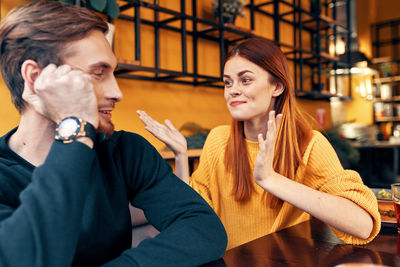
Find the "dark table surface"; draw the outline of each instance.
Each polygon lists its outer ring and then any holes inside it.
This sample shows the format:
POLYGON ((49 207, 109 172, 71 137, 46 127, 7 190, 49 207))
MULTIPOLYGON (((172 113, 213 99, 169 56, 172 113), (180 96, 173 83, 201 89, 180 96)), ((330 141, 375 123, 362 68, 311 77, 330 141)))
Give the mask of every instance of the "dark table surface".
POLYGON ((362 246, 347 245, 340 241, 329 227, 325 224, 315 219, 294 226, 265 236, 240 246, 227 251, 222 259, 204 266, 238 267, 285 266, 333 266, 345 263, 371 263, 379 265, 396 266, 400 266, 400 238, 397 233, 397 229, 392 225, 382 227, 379 235, 369 244, 362 246))

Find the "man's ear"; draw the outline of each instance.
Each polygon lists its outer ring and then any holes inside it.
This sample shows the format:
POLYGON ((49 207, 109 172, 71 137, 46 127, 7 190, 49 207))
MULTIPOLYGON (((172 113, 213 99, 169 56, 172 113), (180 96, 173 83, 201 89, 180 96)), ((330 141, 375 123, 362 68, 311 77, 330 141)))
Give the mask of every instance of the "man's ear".
POLYGON ((273 97, 276 97, 282 94, 285 89, 282 83, 281 82, 277 82, 275 85, 275 87, 272 94, 273 97))
POLYGON ((25 88, 27 85, 32 92, 34 88, 34 83, 41 71, 41 69, 36 61, 32 60, 29 59, 24 61, 21 67, 21 73, 23 80, 24 78, 24 82, 25 88))

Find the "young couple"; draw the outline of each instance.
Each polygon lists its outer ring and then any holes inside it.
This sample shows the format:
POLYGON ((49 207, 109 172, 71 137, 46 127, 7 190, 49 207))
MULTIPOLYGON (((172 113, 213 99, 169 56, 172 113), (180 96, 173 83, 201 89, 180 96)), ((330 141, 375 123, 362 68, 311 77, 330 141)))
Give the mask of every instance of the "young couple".
POLYGON ((228 233, 228 249, 266 234, 315 217, 329 224, 345 243, 363 244, 373 239, 379 231, 380 219, 374 194, 363 184, 357 173, 343 169, 328 141, 309 126, 308 119, 297 109, 285 57, 273 43, 262 39, 249 39, 232 50, 225 65, 224 76, 226 101, 233 120, 232 125, 218 127, 211 132, 205 144, 198 168, 189 181, 185 140, 170 124, 159 124, 139 111, 149 130, 171 147, 176 154, 180 179, 190 183, 191 188, 175 176, 168 165, 148 142, 136 134, 114 130, 110 114, 123 96, 113 74, 117 61, 104 35, 108 28, 100 18, 86 9, 49 0, 31 2, 10 12, 0 23, 0 66, 3 79, 10 91, 13 102, 20 114, 20 124, 0 139, 0 266, 197 266, 221 257, 226 249, 228 233), (160 233, 156 237, 144 240, 136 248, 131 248, 132 230, 128 203, 143 210, 147 219, 160 233))

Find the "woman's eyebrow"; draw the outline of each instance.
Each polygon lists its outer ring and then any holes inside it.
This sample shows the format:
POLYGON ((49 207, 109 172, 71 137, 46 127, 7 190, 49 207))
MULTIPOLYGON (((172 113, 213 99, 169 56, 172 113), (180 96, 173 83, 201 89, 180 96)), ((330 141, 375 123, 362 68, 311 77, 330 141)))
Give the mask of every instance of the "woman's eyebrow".
POLYGON ((238 76, 241 76, 248 72, 253 73, 252 71, 248 70, 244 70, 240 72, 239 71, 238 76))
MULTIPOLYGON (((244 71, 240 71, 238 74, 239 77, 247 73, 248 72, 254 74, 252 71, 248 70, 242 70, 244 71)), ((224 74, 223 77, 230 78, 231 76, 227 74, 224 74)))

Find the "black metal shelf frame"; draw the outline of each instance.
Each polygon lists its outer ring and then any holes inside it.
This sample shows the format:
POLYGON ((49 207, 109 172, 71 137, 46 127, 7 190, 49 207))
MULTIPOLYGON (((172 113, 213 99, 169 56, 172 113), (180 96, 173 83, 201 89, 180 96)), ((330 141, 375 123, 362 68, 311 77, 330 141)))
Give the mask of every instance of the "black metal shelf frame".
MULTIPOLYGON (((146 1, 132 0, 124 0, 120 7, 122 11, 134 8, 134 16, 120 15, 119 19, 133 21, 135 29, 135 60, 140 62, 141 58, 140 31, 140 24, 154 26, 155 56, 154 67, 147 67, 139 65, 119 64, 118 68, 115 73, 117 77, 143 80, 147 80, 217 87, 222 87, 223 65, 224 58, 229 47, 246 38, 254 37, 255 21, 255 15, 267 16, 273 19, 274 27, 273 41, 283 49, 288 59, 295 64, 293 79, 297 95, 306 98, 322 100, 329 100, 330 97, 334 96, 321 88, 321 84, 329 85, 329 80, 323 81, 323 71, 351 67, 349 55, 346 62, 341 62, 336 56, 331 56, 323 50, 328 46, 328 37, 323 47, 323 35, 332 37, 335 42, 338 35, 344 35, 350 41, 350 24, 348 19, 346 25, 341 25, 336 22, 336 7, 338 3, 346 5, 347 18, 350 14, 350 0, 323 0, 321 4, 324 13, 320 15, 303 9, 301 0, 271 0, 260 3, 254 4, 254 0, 250 0, 246 7, 250 14, 250 29, 245 29, 203 19, 197 16, 197 0, 192 0, 191 14, 186 14, 186 0, 180 0, 180 11, 175 11, 146 1), (180 34, 182 51, 181 56, 182 60, 180 71, 174 71, 160 68, 160 44, 159 35, 160 29, 172 31, 180 34), (198 43, 200 39, 210 40, 219 45, 220 58, 219 56, 220 74, 215 76, 198 74, 198 43), (286 44, 280 41, 280 31, 281 23, 285 23, 293 27, 293 45, 286 44), (187 39, 189 35, 192 39, 193 61, 192 72, 188 72, 187 39), (147 8, 154 11, 154 20, 148 20, 140 17, 140 8, 147 8), (311 69, 312 85, 307 90, 304 79, 305 68, 311 69), (302 37, 306 32, 312 36, 311 41, 314 45, 307 49, 303 46, 302 37), (159 13, 169 14, 171 18, 160 20, 159 13), (290 11, 280 12, 280 5, 285 5, 290 11), (262 8, 272 6, 273 12, 268 12, 262 8), (180 21, 180 26, 172 26, 171 22, 180 21), (187 21, 192 22, 192 27, 188 30, 187 21), (199 24, 207 27, 207 29, 199 29, 199 24), (142 75, 143 71, 150 75, 142 75)), ((350 43, 348 42, 346 51, 350 51, 350 43)), ((351 98, 346 96, 341 98, 346 100, 351 98)), ((337 86, 337 78, 335 73, 335 82, 337 86)), ((218 0, 221 8, 222 0, 218 0)), ((218 20, 222 22, 222 14, 218 20)), ((351 86, 351 78, 348 85, 351 86)))
POLYGON ((141 57, 140 54, 141 49, 140 40, 140 24, 150 25, 154 27, 155 45, 156 45, 155 54, 155 61, 154 68, 137 65, 120 64, 116 72, 117 77, 158 81, 182 83, 197 85, 204 85, 218 87, 222 87, 221 80, 223 70, 221 66, 220 76, 210 76, 198 74, 198 60, 197 56, 198 40, 200 38, 211 40, 219 43, 220 51, 220 66, 223 65, 224 56, 229 45, 249 37, 253 36, 253 34, 223 25, 215 22, 202 19, 197 17, 196 0, 192 0, 192 15, 186 14, 186 5, 185 0, 181 0, 180 12, 165 8, 157 5, 142 1, 132 0, 125 0, 126 3, 120 7, 121 11, 134 8, 134 16, 120 15, 118 19, 122 19, 134 22, 135 26, 135 60, 140 62, 141 57), (181 34, 182 58, 182 67, 181 71, 173 71, 160 68, 160 51, 159 30, 164 29, 179 33, 181 34), (193 40, 193 73, 188 73, 187 58, 187 35, 191 36, 193 40), (152 21, 140 18, 140 8, 148 8, 154 10, 154 20, 152 21), (232 40, 224 39, 224 33, 231 33, 235 34, 239 37, 232 40), (132 73, 132 72, 143 71, 156 74, 152 77, 132 73), (161 12, 174 17, 160 21, 158 18, 161 12), (199 23, 210 27, 208 30, 200 31, 196 28, 199 23), (186 24, 187 19, 193 22, 193 29, 188 31, 186 24), (167 24, 180 20, 181 22, 181 27, 175 27, 167 24), (208 32, 217 30, 219 33, 217 37, 209 35, 208 32), (191 80, 178 80, 183 77, 192 78, 191 80))
POLYGON ((371 24, 371 35, 374 38, 372 44, 374 57, 378 58, 382 56, 381 53, 381 48, 388 46, 391 46, 391 56, 393 60, 400 60, 400 17, 399 19, 395 19, 387 21, 371 24), (389 29, 390 33, 390 37, 387 37, 383 40, 381 36, 382 35, 382 31, 387 30, 385 29, 389 29))
POLYGON ((400 105, 400 29, 400 18, 371 24, 371 36, 373 37, 372 44, 374 59, 371 61, 380 72, 381 77, 376 77, 374 80, 374 84, 378 93, 383 84, 389 84, 393 95, 390 99, 374 98, 373 113, 374 123, 380 124, 391 123, 399 124, 400 120, 400 115, 398 109, 394 107, 400 105), (391 106, 392 116, 387 116, 382 119, 377 118, 376 111, 376 104, 383 103, 391 106), (390 66, 391 71, 387 73, 382 73, 383 65, 390 66))

